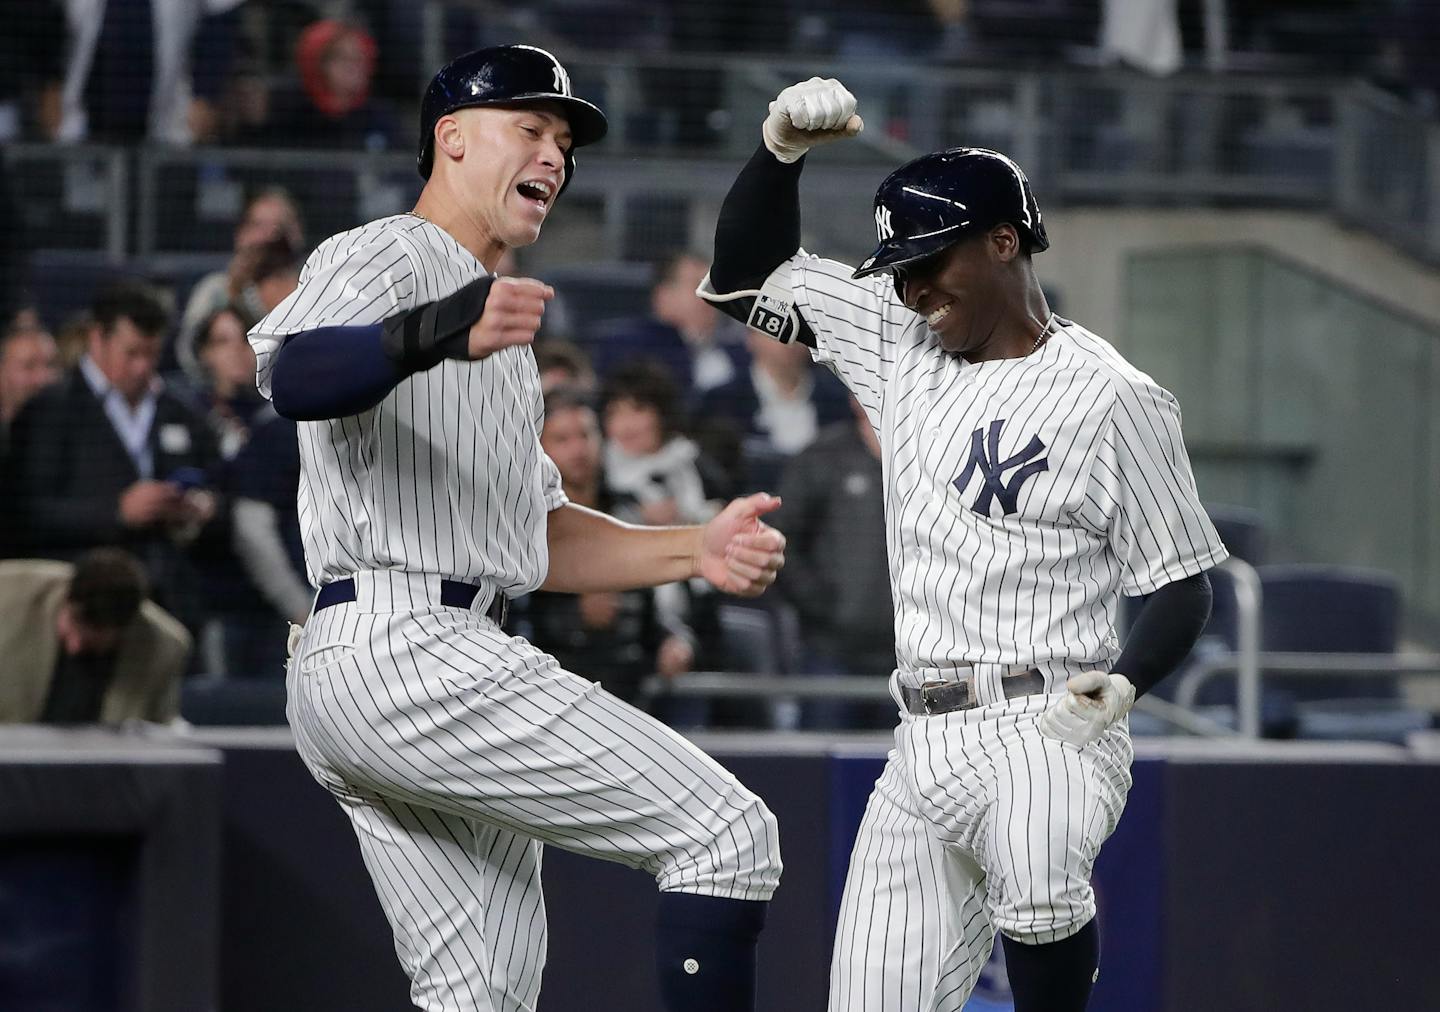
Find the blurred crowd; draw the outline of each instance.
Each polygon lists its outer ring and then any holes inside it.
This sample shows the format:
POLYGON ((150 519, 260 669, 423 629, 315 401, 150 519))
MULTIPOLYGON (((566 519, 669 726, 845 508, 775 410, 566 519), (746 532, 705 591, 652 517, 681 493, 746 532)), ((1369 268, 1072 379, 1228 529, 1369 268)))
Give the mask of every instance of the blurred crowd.
MULTIPOLYGON (((51 322, 32 304, 7 319, 0 344, 0 475, 5 489, 0 548, 16 579, 5 587, 35 603, 0 615, 0 644, 30 638, 0 656, 0 667, 30 687, 0 720, 171 719, 178 712, 178 679, 282 681, 287 625, 306 621, 313 595, 301 553, 296 428, 258 395, 247 329, 295 289, 309 237, 297 201, 279 187, 253 192, 236 227, 228 265, 177 288, 134 279, 98 287, 81 317, 51 322), (163 648, 168 693, 125 676, 142 641, 149 652, 163 648), (83 589, 99 580, 105 605, 83 589)), ((789 566, 773 594, 753 606, 723 599, 701 580, 644 591, 573 596, 537 593, 516 603, 514 628, 623 698, 643 703, 648 677, 675 680, 695 670, 887 676, 894 663, 877 442, 843 387, 799 346, 780 345, 731 321, 694 294, 708 262, 682 249, 654 262, 646 312, 592 321, 582 331, 565 332, 566 320, 585 317, 563 284, 534 351, 545 397, 544 447, 557 463, 570 499, 634 524, 703 524, 732 496, 763 488, 785 499, 772 521, 790 537, 789 566)), ((886 726, 889 707, 736 707, 676 698, 654 703, 677 725, 886 726)))
MULTIPOLYGON (((32 234, 0 232, 0 694, 0 721, 172 720, 186 682, 277 683, 283 678, 287 624, 305 621, 314 593, 301 556, 296 430, 257 394, 246 330, 295 288, 305 255, 318 242, 295 195, 273 184, 246 193, 223 267, 201 276, 169 276, 53 292, 87 309, 71 317, 24 290, 32 234)), ((560 281, 535 353, 546 397, 543 439, 572 500, 638 524, 702 523, 730 496, 765 488, 785 500, 772 522, 788 535, 787 569, 758 607, 720 599, 699 582, 620 594, 533 595, 512 610, 514 626, 567 665, 678 724, 844 727, 890 726, 889 704, 729 705, 681 695, 647 698, 651 675, 673 684, 696 670, 885 677, 894 662, 877 440, 840 384, 797 347, 779 345, 730 321, 694 295, 708 261, 682 248, 655 260, 644 310, 601 312, 592 291, 560 281)), ((0 0, 0 140, 412 150, 416 95, 432 71, 416 6, 396 0, 0 0)), ((1115 61, 1158 73, 1203 51, 1202 5, 1128 0, 799 0, 707 6, 685 0, 543 0, 519 12, 456 0, 428 23, 447 53, 524 37, 574 53, 659 55, 639 73, 647 115, 638 139, 683 146, 711 145, 725 128, 723 80, 683 63, 686 54, 777 53, 868 60, 1014 65, 1063 60, 1115 61)), ((1440 108, 1440 77, 1430 56, 1440 38, 1438 0, 1227 0, 1231 48, 1370 79, 1419 107, 1440 108)), ((0 171, 0 219, 23 220, 11 194, 0 171)), ((197 249, 216 249, 224 235, 192 237, 197 249)))
MULTIPOLYGON (((1159 73, 1205 62, 1207 4, 1154 0, 795 0, 717 5, 686 0, 543 0, 520 9, 456 0, 438 6, 439 17, 426 21, 411 2, 386 0, 0 0, 0 139, 268 146, 379 150, 410 147, 414 101, 434 68, 426 65, 427 47, 446 54, 523 37, 579 57, 641 54, 655 61, 639 75, 648 101, 640 139, 690 146, 712 143, 727 121, 721 76, 685 58, 697 55, 795 55, 835 59, 849 65, 871 61, 1005 66, 1116 63, 1159 73)), ((1434 109, 1440 85, 1431 54, 1440 38, 1440 3, 1430 0, 1224 0, 1225 47, 1239 56, 1235 67, 1372 78, 1377 84, 1434 109)))

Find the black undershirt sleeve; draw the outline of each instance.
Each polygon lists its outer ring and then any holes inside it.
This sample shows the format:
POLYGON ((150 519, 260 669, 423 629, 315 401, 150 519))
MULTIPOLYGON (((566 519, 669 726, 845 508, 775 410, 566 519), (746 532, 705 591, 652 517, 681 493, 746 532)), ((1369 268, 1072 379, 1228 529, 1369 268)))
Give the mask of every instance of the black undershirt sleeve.
POLYGON ((799 180, 805 159, 789 164, 779 162, 762 143, 741 171, 729 190, 718 215, 711 278, 715 290, 722 294, 739 290, 758 288, 769 275, 800 248, 799 180))
POLYGON ((1121 654, 1111 670, 1126 676, 1136 688, 1137 696, 1144 694, 1175 669, 1190 652, 1209 618, 1213 596, 1212 588, 1207 573, 1202 573, 1170 583, 1147 596, 1132 626, 1121 654))
MULTIPOLYGON (((723 202, 717 220, 714 255, 710 276, 713 291, 722 294, 759 289, 769 275, 800 249, 800 218, 799 181, 805 158, 790 164, 780 162, 761 144, 736 178, 723 202)), ((722 303, 717 307, 744 321, 750 303, 747 299, 742 313, 739 303, 722 303)), ((797 339, 810 345, 814 340, 803 326, 797 339)))

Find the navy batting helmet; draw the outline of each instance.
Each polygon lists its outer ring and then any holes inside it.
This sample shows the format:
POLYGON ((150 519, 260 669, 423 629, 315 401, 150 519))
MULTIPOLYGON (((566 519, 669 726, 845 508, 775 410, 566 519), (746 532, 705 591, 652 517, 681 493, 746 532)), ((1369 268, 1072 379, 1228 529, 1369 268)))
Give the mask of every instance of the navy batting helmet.
POLYGON ((933 255, 966 237, 1002 223, 1012 223, 1024 241, 1027 252, 1044 251, 1049 245, 1041 214, 1023 171, 1005 155, 988 149, 959 147, 918 157, 891 173, 879 186, 873 203, 879 244, 853 274, 858 278, 898 268, 933 255))
POLYGON ((429 179, 433 164, 434 127, 441 117, 466 107, 522 105, 543 102, 557 103, 563 108, 572 132, 572 145, 565 157, 565 186, 569 183, 574 167, 573 149, 601 140, 609 127, 604 113, 591 103, 572 96, 569 76, 558 60, 546 50, 524 45, 510 45, 477 50, 460 56, 441 68, 432 80, 421 102, 418 168, 422 177, 429 179))

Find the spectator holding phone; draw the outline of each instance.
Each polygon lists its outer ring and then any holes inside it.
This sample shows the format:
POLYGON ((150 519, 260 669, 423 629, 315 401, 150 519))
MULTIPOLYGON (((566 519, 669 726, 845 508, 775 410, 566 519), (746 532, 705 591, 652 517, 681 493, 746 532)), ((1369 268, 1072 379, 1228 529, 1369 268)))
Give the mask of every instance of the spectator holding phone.
POLYGON ((218 458, 212 433, 204 418, 165 388, 156 371, 170 319, 164 299, 151 287, 131 282, 101 291, 93 305, 85 352, 77 366, 31 400, 14 420, 6 476, 5 523, 11 555, 69 560, 95 546, 119 545, 133 552, 144 565, 157 601, 194 631, 203 619, 191 554, 198 542, 225 537, 222 504, 210 486, 218 458))

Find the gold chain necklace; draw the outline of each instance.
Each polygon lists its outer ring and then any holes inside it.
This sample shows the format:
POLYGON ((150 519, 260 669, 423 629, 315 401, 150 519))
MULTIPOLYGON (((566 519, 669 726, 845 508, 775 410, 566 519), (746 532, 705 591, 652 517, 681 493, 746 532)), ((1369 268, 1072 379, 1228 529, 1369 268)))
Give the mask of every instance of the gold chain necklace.
POLYGON ((1037 336, 1031 350, 1027 355, 1032 354, 1037 351, 1046 338, 1057 321, 1056 315, 1052 312, 1049 316, 1044 326, 1037 336))

